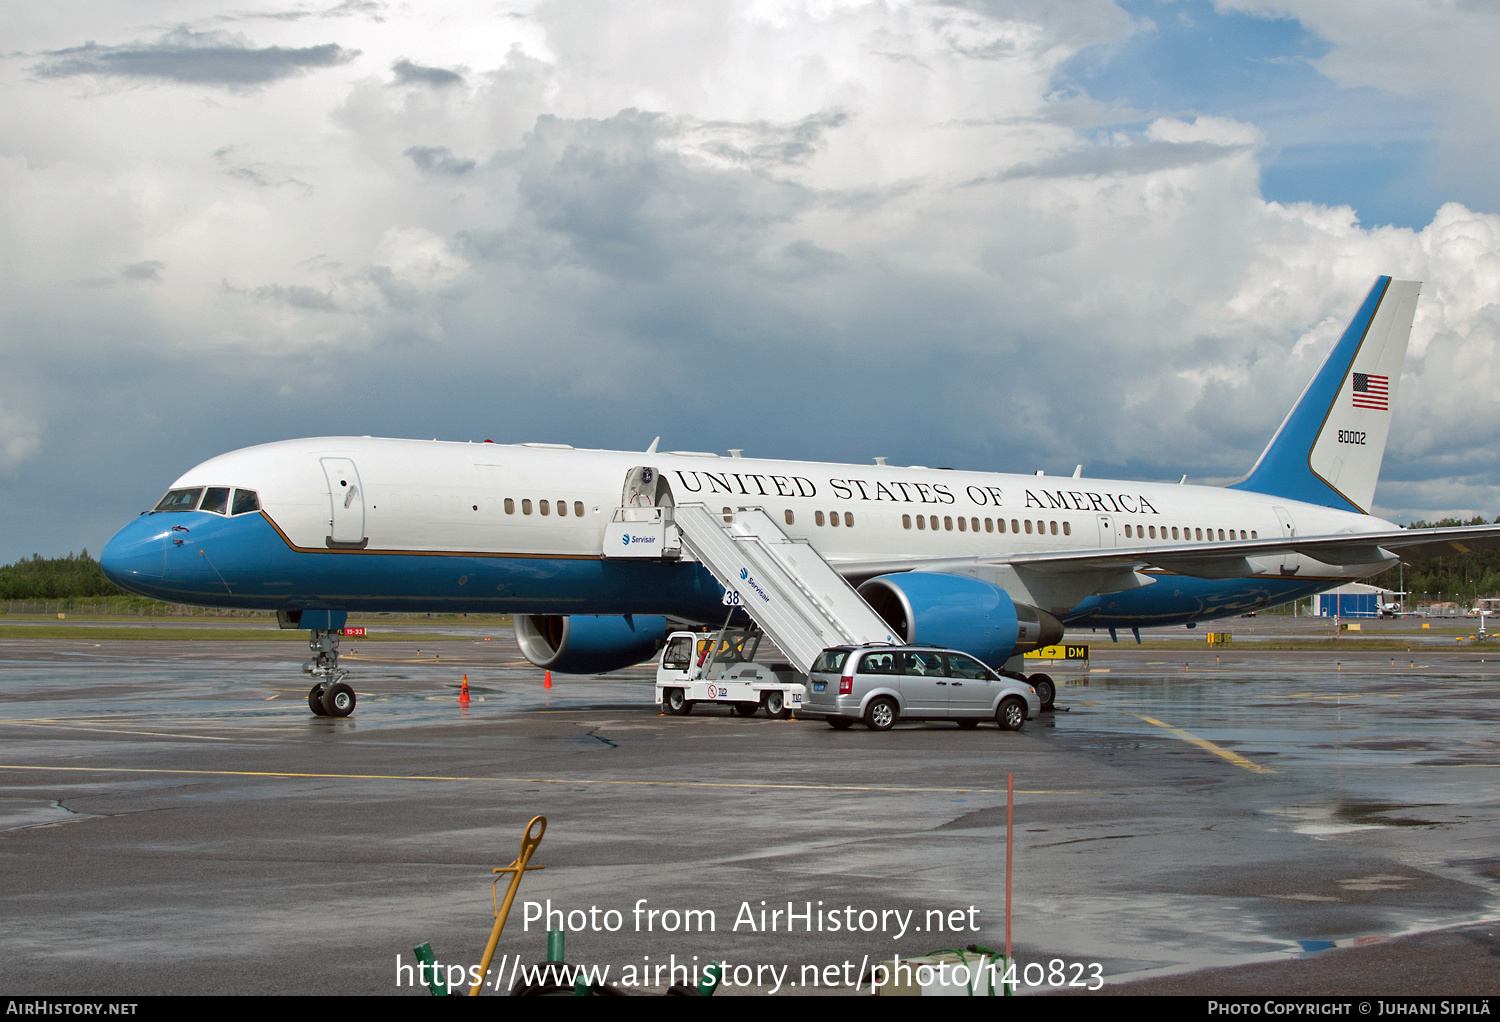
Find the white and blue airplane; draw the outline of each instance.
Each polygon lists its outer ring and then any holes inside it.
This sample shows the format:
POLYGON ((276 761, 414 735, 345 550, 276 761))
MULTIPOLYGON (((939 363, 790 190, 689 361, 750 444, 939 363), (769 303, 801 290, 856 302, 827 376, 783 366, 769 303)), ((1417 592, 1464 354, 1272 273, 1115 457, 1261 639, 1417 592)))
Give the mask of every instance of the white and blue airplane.
POLYGON ((1406 530, 1370 514, 1420 285, 1381 276, 1250 472, 1226 488, 927 468, 778 461, 689 452, 583 450, 555 444, 464 443, 353 437, 290 440, 243 449, 210 459, 182 474, 159 502, 112 537, 100 559, 108 578, 130 592, 185 604, 276 611, 283 625, 312 631, 313 712, 346 715, 356 699, 337 664, 337 639, 350 612, 509 613, 530 662, 559 672, 596 673, 635 664, 654 653, 672 622, 720 623, 731 592, 703 564, 686 557, 607 557, 604 537, 623 509, 701 503, 717 511, 763 507, 792 540, 805 541, 853 585, 900 638, 965 650, 1000 669, 1024 650, 1060 639, 1064 627, 1131 628, 1195 623, 1279 604, 1380 572, 1403 558, 1500 544, 1500 528, 1406 530))

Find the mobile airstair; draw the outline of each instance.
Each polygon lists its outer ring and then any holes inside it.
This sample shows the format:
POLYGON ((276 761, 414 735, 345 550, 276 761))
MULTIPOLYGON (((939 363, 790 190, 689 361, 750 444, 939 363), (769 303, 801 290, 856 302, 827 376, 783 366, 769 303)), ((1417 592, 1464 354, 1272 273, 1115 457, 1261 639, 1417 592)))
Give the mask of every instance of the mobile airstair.
MULTIPOLYGON (((742 608, 804 674, 824 648, 837 645, 900 641, 870 606, 808 542, 789 538, 764 509, 753 507, 721 513, 701 504, 680 504, 674 507, 655 508, 663 534, 659 549, 667 555, 680 543, 681 557, 699 560, 725 589, 725 604, 742 608)), ((621 552, 632 544, 615 540, 621 552)), ((606 539, 606 557, 613 545, 606 539)))

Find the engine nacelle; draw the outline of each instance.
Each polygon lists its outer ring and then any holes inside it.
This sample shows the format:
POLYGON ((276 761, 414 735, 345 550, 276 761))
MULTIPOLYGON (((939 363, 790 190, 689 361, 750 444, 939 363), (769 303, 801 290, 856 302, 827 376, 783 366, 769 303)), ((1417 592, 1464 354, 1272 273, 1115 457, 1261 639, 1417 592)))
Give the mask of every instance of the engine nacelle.
POLYGON ((924 643, 966 651, 993 667, 1000 668, 1010 657, 1061 641, 1064 627, 1054 615, 1029 605, 1015 603, 1003 588, 976 578, 946 573, 908 572, 874 577, 860 586, 858 591, 891 628, 908 643, 924 643))
POLYGON ((597 674, 632 666, 650 658, 665 641, 667 627, 665 618, 657 616, 517 615, 514 620, 516 636, 523 655, 537 667, 562 673, 597 674))

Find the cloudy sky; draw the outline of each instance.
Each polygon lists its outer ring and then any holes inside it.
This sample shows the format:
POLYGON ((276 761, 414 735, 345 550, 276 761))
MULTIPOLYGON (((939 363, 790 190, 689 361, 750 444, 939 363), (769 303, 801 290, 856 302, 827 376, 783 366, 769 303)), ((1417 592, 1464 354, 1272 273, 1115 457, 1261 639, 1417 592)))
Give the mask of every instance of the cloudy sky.
POLYGON ((349 434, 562 442, 588 447, 744 450, 752 456, 905 463, 1152 479, 1228 480, 1247 470, 1378 273, 1425 280, 1377 504, 1395 519, 1500 512, 1500 435, 1495 368, 1500 322, 1500 8, 1473 0, 953 0, 688 0, 678 3, 619 0, 70 1, 7 6, 0 104, 0 559, 99 547, 190 465, 225 450, 298 435, 349 434))

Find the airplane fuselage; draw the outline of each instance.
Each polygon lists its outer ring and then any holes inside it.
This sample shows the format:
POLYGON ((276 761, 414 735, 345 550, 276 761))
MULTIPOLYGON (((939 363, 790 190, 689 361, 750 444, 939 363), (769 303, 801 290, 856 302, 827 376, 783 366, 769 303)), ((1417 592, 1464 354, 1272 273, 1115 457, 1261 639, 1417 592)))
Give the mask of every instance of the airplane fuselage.
MULTIPOLYGON (((351 611, 548 614, 661 614, 708 622, 722 615, 723 589, 701 565, 691 561, 615 559, 602 556, 606 526, 624 502, 705 503, 712 509, 763 506, 791 537, 806 540, 831 563, 1107 548, 1379 530, 1395 526, 1370 516, 1243 491, 1211 487, 907 467, 723 458, 697 453, 648 454, 538 446, 365 438, 298 439, 239 450, 205 461, 178 478, 171 490, 234 489, 254 494, 256 511, 154 511, 135 520, 110 541, 102 559, 111 577, 128 589, 157 598, 198 605, 271 610, 334 608, 351 611), (650 467, 654 493, 632 495, 627 480, 650 467)), ((1303 596, 1381 570, 1331 566, 1291 553, 1267 559, 1253 577, 1212 580, 1152 570, 1139 588, 1088 596, 1051 610, 1073 626, 1120 627, 1177 624, 1236 614, 1303 596)))

